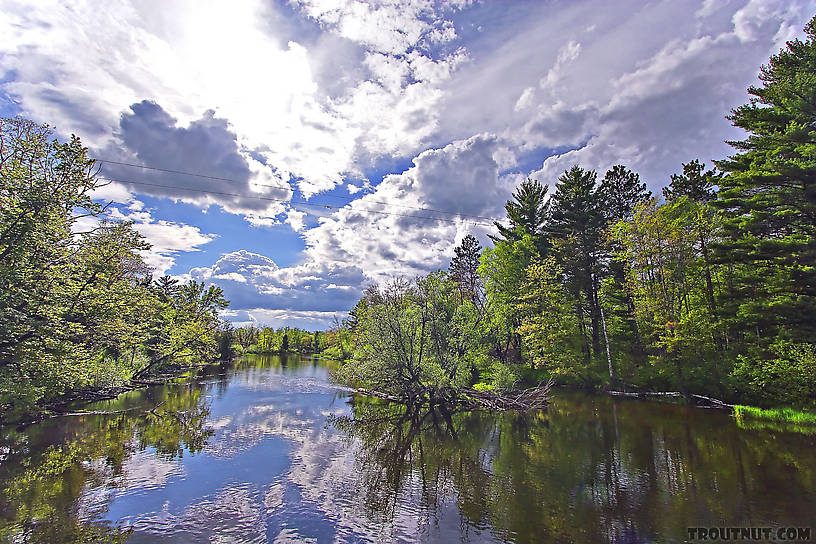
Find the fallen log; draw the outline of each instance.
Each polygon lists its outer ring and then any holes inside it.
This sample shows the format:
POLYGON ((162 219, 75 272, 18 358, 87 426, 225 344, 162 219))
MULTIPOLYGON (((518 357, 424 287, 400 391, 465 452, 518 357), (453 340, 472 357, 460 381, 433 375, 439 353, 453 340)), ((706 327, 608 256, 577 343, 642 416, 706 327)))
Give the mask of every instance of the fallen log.
POLYGON ((697 406, 700 406, 699 401, 707 405, 702 407, 707 407, 733 410, 734 405, 726 403, 720 400, 714 398, 696 394, 685 394, 676 391, 666 392, 631 392, 613 391, 606 391, 607 394, 614 396, 630 398, 681 398, 694 400, 697 406))

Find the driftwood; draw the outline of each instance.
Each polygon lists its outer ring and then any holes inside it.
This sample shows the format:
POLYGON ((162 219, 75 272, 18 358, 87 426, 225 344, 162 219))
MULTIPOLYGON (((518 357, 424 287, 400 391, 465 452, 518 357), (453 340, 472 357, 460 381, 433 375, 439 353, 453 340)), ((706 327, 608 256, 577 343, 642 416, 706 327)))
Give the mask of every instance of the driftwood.
POLYGON ((688 399, 693 400, 698 407, 723 409, 732 410, 735 406, 717 399, 697 394, 685 394, 676 391, 668 392, 633 392, 607 391, 607 394, 614 396, 633 398, 671 398, 688 399))
POLYGON ((352 389, 352 391, 363 395, 382 399, 400 403, 404 401, 399 397, 378 391, 360 388, 356 389, 352 389))
POLYGON ((501 394, 490 391, 478 391, 471 389, 458 389, 461 396, 460 402, 463 406, 475 409, 485 409, 491 411, 531 411, 545 409, 549 402, 549 392, 553 384, 551 380, 543 385, 533 388, 501 394))
POLYGON ((549 402, 549 392, 553 384, 551 380, 545 384, 533 388, 500 394, 492 391, 478 391, 468 388, 414 392, 404 397, 397 396, 383 392, 360 388, 353 390, 360 394, 403 404, 412 404, 418 402, 427 402, 432 406, 448 407, 452 409, 469 410, 507 411, 511 410, 524 412, 545 409, 549 402))
MULTIPOLYGON (((162 406, 166 401, 162 401, 151 409, 145 409, 142 407, 135 407, 119 410, 112 410, 108 411, 104 410, 94 410, 67 412, 58 412, 47 414, 42 414, 35 422, 61 417, 72 417, 92 415, 115 415, 137 411, 143 413, 152 413, 155 415, 159 415, 154 411, 162 406)), ((25 423, 23 425, 27 425, 31 423, 25 423)))

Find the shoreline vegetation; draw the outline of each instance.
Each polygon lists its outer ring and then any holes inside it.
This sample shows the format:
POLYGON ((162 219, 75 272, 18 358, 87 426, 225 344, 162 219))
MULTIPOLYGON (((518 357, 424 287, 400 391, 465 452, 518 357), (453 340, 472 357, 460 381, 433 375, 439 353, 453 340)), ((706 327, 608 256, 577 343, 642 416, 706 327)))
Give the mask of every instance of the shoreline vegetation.
POLYGON ((461 239, 448 268, 415 278, 395 277, 368 288, 350 314, 330 332, 346 339, 338 377, 350 385, 411 402, 419 391, 437 391, 422 400, 431 404, 451 398, 464 388, 501 394, 547 380, 622 397, 670 400, 735 411, 737 418, 806 422, 816 409, 816 191, 816 115, 811 104, 816 103, 816 17, 805 27, 806 40, 792 40, 760 70, 759 85, 749 88, 750 102, 731 111, 727 118, 746 133, 748 138, 730 143, 736 154, 716 161, 712 169, 696 158, 684 164, 656 197, 636 172, 618 164, 601 176, 576 164, 556 179, 523 181, 505 204, 506 218, 489 236, 493 244, 485 249, 470 233, 461 239))
POLYGON ((752 98, 726 117, 748 137, 729 143, 736 152, 708 167, 697 158, 683 164, 656 197, 636 173, 620 163, 603 174, 574 165, 556 179, 523 181, 505 204, 506 218, 489 236, 493 246, 483 248, 471 233, 460 238, 448 268, 413 278, 397 277, 369 286, 347 317, 325 332, 233 326, 218 317, 229 304, 219 287, 153 276, 141 253, 150 247, 130 223, 105 219, 105 207, 90 196, 102 186, 94 162, 75 135, 67 144, 56 141, 50 128, 20 118, 0 120, 0 424, 29 418, 62 399, 157 381, 159 376, 194 369, 202 361, 228 361, 244 353, 305 353, 340 361, 335 377, 349 386, 410 405, 419 403, 446 417, 456 407, 479 404, 490 409, 543 407, 551 384, 579 387, 625 397, 677 399, 734 410, 738 420, 788 421, 810 425, 816 404, 816 123, 816 17, 805 27, 806 40, 792 40, 760 70, 759 85, 747 89, 752 98))

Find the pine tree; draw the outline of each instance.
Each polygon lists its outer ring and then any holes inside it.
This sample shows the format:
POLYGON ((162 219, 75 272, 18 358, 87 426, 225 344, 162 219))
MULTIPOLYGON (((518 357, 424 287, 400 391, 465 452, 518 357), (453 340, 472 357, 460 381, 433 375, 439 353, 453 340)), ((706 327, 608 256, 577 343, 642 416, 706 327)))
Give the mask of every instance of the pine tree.
POLYGON ((561 265, 566 277, 568 289, 578 303, 577 308, 582 328, 585 314, 589 316, 591 341, 594 354, 600 353, 600 312, 597 295, 600 270, 599 253, 601 249, 601 237, 605 223, 601 207, 601 194, 596 188, 597 173, 574 166, 560 177, 552 201, 551 219, 548 227, 561 265))
POLYGON ((631 219, 636 205, 651 199, 651 193, 647 189, 645 183, 641 182, 638 174, 621 165, 616 165, 611 169, 607 171, 601 183, 599 191, 602 202, 602 211, 608 223, 615 223, 621 219, 631 219))
POLYGON ((548 187, 543 185, 538 181, 527 178, 516 190, 512 196, 512 200, 508 200, 505 205, 510 226, 505 226, 497 222, 493 222, 500 233, 499 237, 490 235, 491 239, 495 242, 506 240, 515 242, 520 240, 524 234, 528 234, 534 238, 541 255, 547 250, 546 226, 549 215, 550 201, 547 196, 548 187))
MULTIPOLYGON (((601 202, 601 211, 607 224, 607 231, 620 221, 631 220, 638 204, 648 201, 651 197, 651 193, 640 179, 639 175, 622 165, 616 165, 607 171, 598 190, 601 202)), ((636 319, 634 298, 626 282, 626 265, 624 261, 612 257, 623 249, 620 243, 607 234, 605 242, 607 255, 607 270, 611 280, 610 288, 606 290, 614 304, 613 315, 625 322, 628 327, 623 339, 626 345, 631 347, 631 357, 637 365, 645 362, 645 350, 636 319)))
POLYGON ((734 271, 729 292, 733 330, 745 335, 748 342, 763 345, 780 334, 794 341, 812 341, 816 333, 816 16, 805 26, 806 40, 792 40, 760 70, 761 85, 749 88, 750 102, 733 110, 729 118, 734 125, 749 132, 747 139, 728 143, 737 150, 737 154, 717 163, 718 168, 730 175, 721 180, 718 206, 724 210, 725 241, 718 246, 717 257, 734 271))
POLYGON ((662 190, 664 198, 668 201, 673 201, 681 197, 685 196, 692 200, 702 204, 707 204, 716 198, 715 186, 718 186, 722 178, 722 174, 713 169, 705 171, 705 164, 694 158, 691 162, 682 164, 683 174, 671 174, 671 184, 662 190))
POLYGON ((460 246, 456 247, 454 251, 455 255, 450 264, 449 270, 460 291, 464 297, 476 303, 479 298, 480 286, 481 284, 478 269, 482 249, 475 237, 469 234, 464 237, 460 246))

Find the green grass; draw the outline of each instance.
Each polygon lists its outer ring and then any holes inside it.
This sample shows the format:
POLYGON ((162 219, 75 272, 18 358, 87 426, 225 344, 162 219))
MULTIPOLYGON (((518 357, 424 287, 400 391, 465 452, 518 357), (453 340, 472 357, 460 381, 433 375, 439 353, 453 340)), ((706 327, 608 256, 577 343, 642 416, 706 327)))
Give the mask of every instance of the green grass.
POLYGON ((734 415, 739 420, 750 419, 776 422, 791 423, 799 425, 816 425, 816 413, 805 412, 791 408, 765 409, 750 406, 738 405, 734 405, 734 415))

